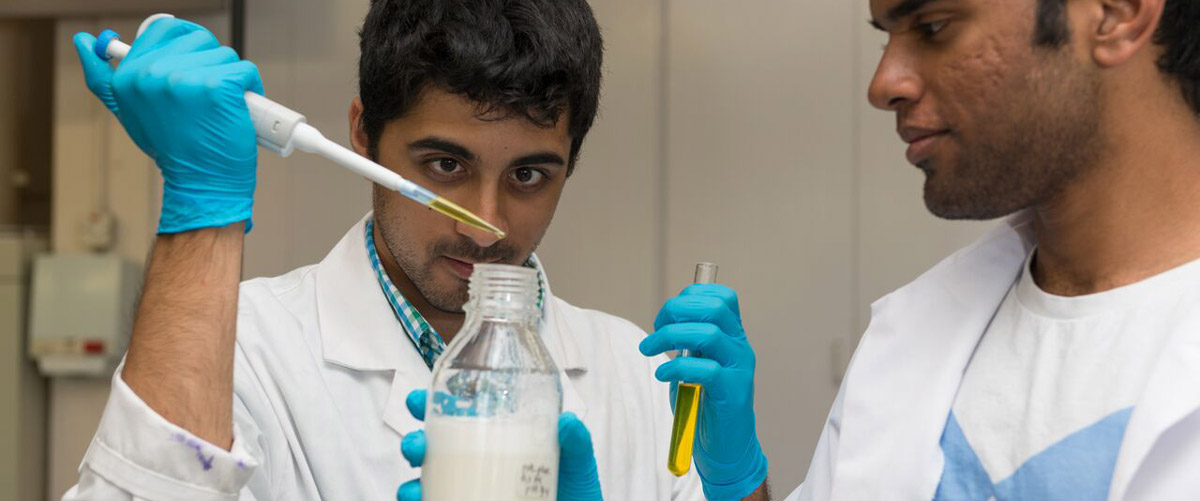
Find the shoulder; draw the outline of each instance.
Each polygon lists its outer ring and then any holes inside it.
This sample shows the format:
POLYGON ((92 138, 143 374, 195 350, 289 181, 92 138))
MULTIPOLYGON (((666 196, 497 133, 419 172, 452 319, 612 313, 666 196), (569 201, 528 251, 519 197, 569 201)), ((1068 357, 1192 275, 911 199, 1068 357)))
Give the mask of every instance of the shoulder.
POLYGON ((271 359, 285 364, 306 363, 320 358, 321 345, 317 319, 315 275, 316 266, 306 266, 276 277, 251 279, 240 284, 237 318, 237 353, 239 360, 255 367, 271 359))
POLYGON ((258 316, 302 313, 308 305, 306 300, 315 299, 315 265, 298 268, 281 276, 250 279, 242 282, 239 289, 239 320, 258 316))
POLYGON ((558 297, 553 297, 555 311, 562 316, 563 320, 570 325, 570 330, 582 337, 587 338, 599 337, 608 342, 617 342, 623 344, 631 343, 635 346, 647 335, 645 331, 629 320, 602 311, 578 307, 558 297))
POLYGON ((554 298, 553 311, 557 334, 568 359, 580 361, 594 373, 611 375, 615 377, 630 378, 631 374, 652 373, 653 369, 667 360, 663 356, 647 357, 641 354, 638 347, 647 334, 644 330, 629 320, 601 311, 577 307, 559 298, 554 298))

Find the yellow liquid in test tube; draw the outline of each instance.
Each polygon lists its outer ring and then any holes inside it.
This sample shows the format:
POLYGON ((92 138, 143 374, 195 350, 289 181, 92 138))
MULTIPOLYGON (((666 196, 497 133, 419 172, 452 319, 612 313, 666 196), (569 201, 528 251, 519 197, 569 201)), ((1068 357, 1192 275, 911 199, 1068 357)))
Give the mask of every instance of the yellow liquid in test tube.
MULTIPOLYGON (((680 382, 677 388, 674 412, 675 412, 668 458, 668 470, 676 476, 681 476, 689 472, 692 459, 699 405, 702 397, 702 386, 692 383, 680 382)), ((712 283, 716 282, 717 265, 710 263, 699 263, 696 267, 694 284, 712 283)), ((688 350, 682 350, 679 356, 689 356, 688 350)))
POLYGON ((701 397, 701 386, 693 383, 679 383, 677 390, 675 406, 674 423, 672 431, 668 464, 669 471, 677 476, 682 476, 690 470, 699 402, 701 397))

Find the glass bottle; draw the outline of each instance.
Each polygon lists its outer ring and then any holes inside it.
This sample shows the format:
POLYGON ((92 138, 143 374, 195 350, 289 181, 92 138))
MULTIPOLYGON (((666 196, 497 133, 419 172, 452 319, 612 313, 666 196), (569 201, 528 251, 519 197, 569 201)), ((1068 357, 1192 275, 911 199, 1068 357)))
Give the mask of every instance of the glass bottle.
POLYGON ((476 265, 470 279, 465 323, 434 366, 432 383, 428 395, 426 419, 428 447, 422 473, 423 498, 435 501, 551 501, 556 499, 559 447, 556 427, 562 407, 562 389, 557 369, 539 335, 540 311, 538 307, 540 288, 536 270, 506 265, 476 265))

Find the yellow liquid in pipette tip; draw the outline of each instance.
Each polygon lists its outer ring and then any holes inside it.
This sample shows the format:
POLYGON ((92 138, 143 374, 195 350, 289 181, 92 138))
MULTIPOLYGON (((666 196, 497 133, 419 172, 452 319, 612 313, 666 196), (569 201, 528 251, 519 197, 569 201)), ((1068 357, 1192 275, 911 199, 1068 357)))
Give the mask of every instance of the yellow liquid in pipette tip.
POLYGON ((475 228, 492 233, 500 238, 505 238, 506 233, 469 211, 439 196, 428 205, 429 208, 475 228))
POLYGON ((701 385, 690 383, 680 383, 677 388, 674 419, 668 461, 668 470, 676 476, 681 476, 687 473, 690 469, 692 458, 698 409, 702 392, 701 385))

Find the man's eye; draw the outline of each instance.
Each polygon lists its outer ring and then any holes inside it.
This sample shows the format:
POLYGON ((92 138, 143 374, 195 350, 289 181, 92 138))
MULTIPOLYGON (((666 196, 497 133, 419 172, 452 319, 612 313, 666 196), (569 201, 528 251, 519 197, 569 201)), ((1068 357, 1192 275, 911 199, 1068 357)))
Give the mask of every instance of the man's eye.
POLYGON ((513 170, 510 176, 517 184, 523 187, 534 187, 542 183, 546 177, 545 173, 536 169, 528 167, 523 167, 513 170))
POLYGON ((918 23, 914 25, 914 30, 918 32, 924 38, 928 39, 933 37, 945 28, 949 23, 949 21, 936 21, 938 22, 924 23, 918 23))
POLYGON ((451 159, 439 159, 432 162, 434 168, 438 173, 445 174, 456 174, 459 170, 463 168, 458 161, 451 159))

